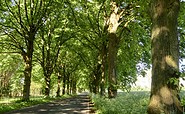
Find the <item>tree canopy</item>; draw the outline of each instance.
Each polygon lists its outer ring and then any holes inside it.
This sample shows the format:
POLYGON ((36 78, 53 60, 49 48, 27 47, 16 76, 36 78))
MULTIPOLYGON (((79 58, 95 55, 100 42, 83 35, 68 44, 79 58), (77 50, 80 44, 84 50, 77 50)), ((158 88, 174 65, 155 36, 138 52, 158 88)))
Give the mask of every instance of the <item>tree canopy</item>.
MULTIPOLYGON (((136 81, 139 74, 145 76, 145 70, 151 67, 152 62, 151 45, 151 31, 153 20, 150 18, 152 14, 150 10, 150 2, 143 0, 126 0, 122 1, 118 0, 5 0, 0 2, 0 50, 0 81, 1 87, 0 96, 8 95, 10 96, 14 96, 18 95, 23 96, 23 100, 29 100, 30 94, 34 93, 33 87, 39 89, 38 94, 43 94, 48 97, 51 95, 59 96, 63 94, 73 94, 78 91, 87 90, 96 94, 106 95, 106 90, 108 90, 108 98, 114 98, 117 94, 117 89, 125 90, 129 90, 136 81), (36 83, 38 87, 32 85, 36 83)), ((178 37, 180 53, 179 59, 183 59, 185 54, 184 46, 184 3, 182 0, 178 21, 178 37)))

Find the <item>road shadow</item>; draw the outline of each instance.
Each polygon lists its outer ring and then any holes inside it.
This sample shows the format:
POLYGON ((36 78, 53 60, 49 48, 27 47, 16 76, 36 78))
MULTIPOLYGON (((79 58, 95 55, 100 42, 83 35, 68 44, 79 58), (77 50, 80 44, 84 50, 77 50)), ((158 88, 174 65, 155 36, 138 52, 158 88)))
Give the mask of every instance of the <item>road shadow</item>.
POLYGON ((92 109, 93 105, 90 101, 90 97, 86 94, 79 94, 81 95, 73 96, 75 97, 59 100, 53 101, 48 103, 36 105, 34 106, 22 109, 9 112, 3 114, 95 114, 93 110, 92 109))

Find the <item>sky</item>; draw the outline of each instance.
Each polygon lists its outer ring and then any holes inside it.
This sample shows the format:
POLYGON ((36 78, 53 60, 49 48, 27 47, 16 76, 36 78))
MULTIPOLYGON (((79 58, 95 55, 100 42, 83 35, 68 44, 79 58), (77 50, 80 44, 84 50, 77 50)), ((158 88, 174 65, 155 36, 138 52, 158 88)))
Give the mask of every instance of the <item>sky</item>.
MULTIPOLYGON (((145 77, 141 76, 138 76, 136 83, 136 86, 143 88, 150 88, 151 86, 151 69, 149 69, 145 72, 147 73, 145 77)), ((182 66, 183 64, 185 68, 185 59, 183 59, 183 60, 180 64, 180 71, 183 67, 182 66)), ((184 86, 185 88, 185 80, 180 79, 180 84, 181 82, 184 86)), ((185 2, 185 0, 180 0, 183 2, 185 2)))
MULTIPOLYGON (((150 90, 151 86, 151 71, 153 70, 149 69, 147 70, 146 71, 146 75, 144 78, 143 76, 139 76, 137 77, 136 86, 138 87, 145 88, 149 88, 150 90)), ((184 65, 185 65, 185 59, 183 59, 183 60, 180 64, 180 69, 184 68, 181 66, 184 65)), ((182 83, 185 87, 185 80, 180 79, 180 83, 182 83)))

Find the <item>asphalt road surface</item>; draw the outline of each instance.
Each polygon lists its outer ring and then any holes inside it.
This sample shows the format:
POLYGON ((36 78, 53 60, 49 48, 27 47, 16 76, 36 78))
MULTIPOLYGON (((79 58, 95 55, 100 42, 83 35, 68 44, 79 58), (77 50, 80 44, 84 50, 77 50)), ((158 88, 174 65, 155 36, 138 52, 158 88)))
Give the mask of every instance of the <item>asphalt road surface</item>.
POLYGON ((58 100, 43 104, 41 104, 26 108, 9 112, 5 113, 6 114, 95 114, 95 113, 92 109, 92 103, 90 103, 90 99, 88 95, 89 94, 83 93, 71 98, 66 99, 58 100))

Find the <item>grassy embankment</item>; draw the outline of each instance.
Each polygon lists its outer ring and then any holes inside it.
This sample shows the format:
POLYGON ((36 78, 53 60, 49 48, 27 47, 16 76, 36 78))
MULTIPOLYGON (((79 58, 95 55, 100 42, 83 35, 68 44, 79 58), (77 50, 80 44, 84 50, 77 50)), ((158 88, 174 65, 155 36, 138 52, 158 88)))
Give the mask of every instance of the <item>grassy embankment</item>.
POLYGON ((120 92, 116 98, 115 99, 101 98, 100 96, 96 96, 98 95, 92 97, 92 101, 94 102, 95 106, 95 107, 97 114, 146 114, 147 106, 149 99, 149 92, 145 91, 133 91, 128 93, 126 92, 120 92))
MULTIPOLYGON (((97 95, 96 96, 92 96, 92 100, 94 103, 95 107, 94 107, 97 113, 95 114, 147 114, 147 107, 149 100, 150 92, 148 91, 132 91, 128 93, 126 92, 120 92, 116 98, 114 99, 103 98, 97 95)), ((185 91, 183 90, 180 95, 181 97, 181 101, 183 106, 184 105, 185 107, 185 91)))
POLYGON ((68 95, 64 95, 66 96, 52 98, 36 97, 32 97, 31 96, 30 101, 24 101, 24 102, 19 98, 0 98, 0 114, 6 112, 14 110, 20 109, 31 106, 35 105, 49 102, 54 100, 67 98, 71 97, 68 95))

